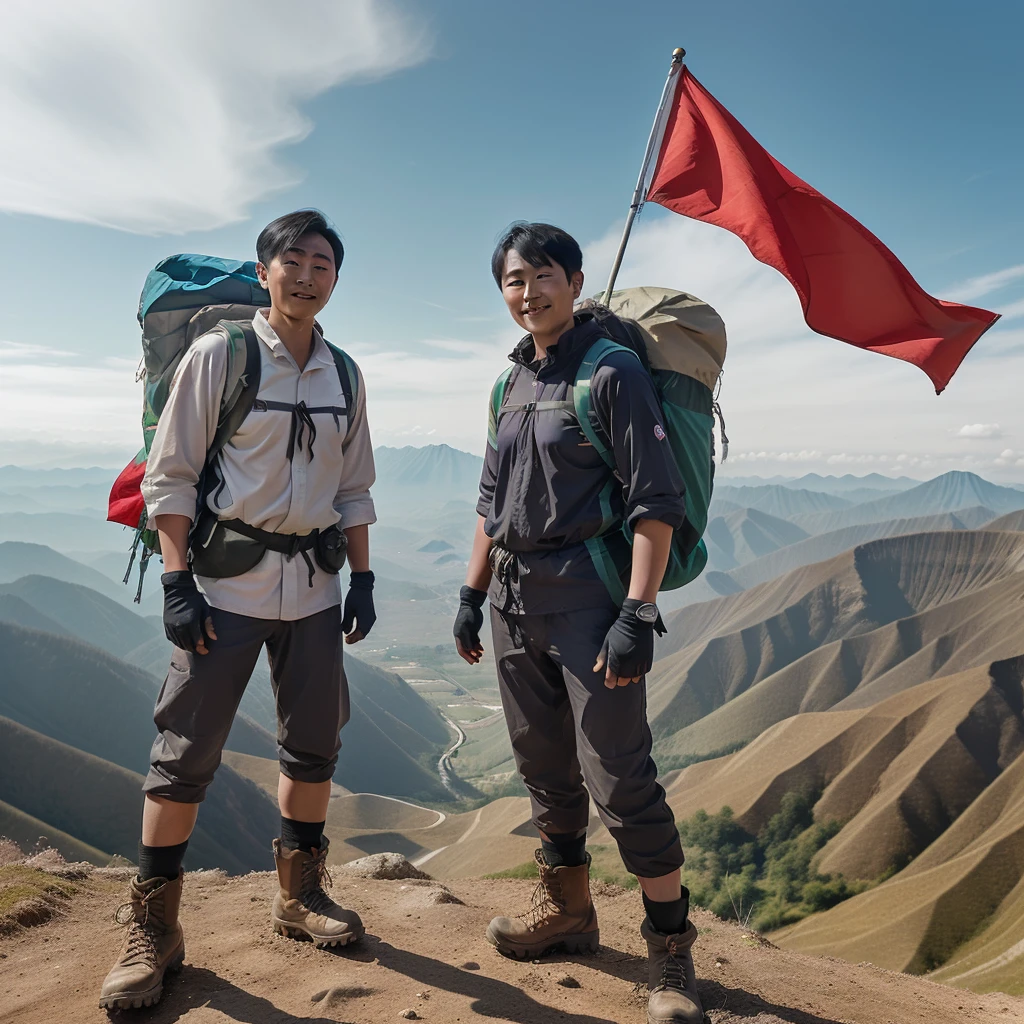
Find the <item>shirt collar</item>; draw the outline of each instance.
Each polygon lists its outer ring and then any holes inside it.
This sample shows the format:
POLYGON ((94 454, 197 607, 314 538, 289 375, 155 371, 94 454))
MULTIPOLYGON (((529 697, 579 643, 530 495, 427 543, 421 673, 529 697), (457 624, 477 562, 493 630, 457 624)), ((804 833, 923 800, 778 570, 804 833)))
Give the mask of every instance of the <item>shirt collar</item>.
MULTIPOLYGON (((281 356, 293 359, 283 342, 269 323, 267 317, 269 308, 259 310, 253 318, 253 326, 258 337, 271 349, 275 356, 281 356)), ((327 347, 318 324, 314 327, 313 336, 313 350, 307 364, 307 368, 314 363, 329 367, 334 366, 334 359, 327 347)))

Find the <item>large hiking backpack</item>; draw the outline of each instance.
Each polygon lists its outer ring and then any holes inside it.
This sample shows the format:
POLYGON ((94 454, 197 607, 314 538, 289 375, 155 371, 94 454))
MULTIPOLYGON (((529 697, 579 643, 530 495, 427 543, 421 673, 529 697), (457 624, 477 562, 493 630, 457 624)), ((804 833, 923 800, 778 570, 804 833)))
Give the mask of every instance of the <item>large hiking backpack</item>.
MULTIPOLYGON (((684 525, 674 533, 669 561, 660 590, 674 590, 694 580, 704 569, 708 556, 702 537, 707 524, 714 479, 714 426, 716 412, 722 425, 722 461, 728 456, 728 441, 715 394, 726 355, 725 323, 712 307, 692 295, 666 288, 640 287, 613 292, 608 307, 589 299, 581 307, 594 315, 602 327, 604 336, 593 343, 580 364, 569 397, 581 430, 612 471, 600 498, 605 517, 599 534, 586 542, 596 568, 616 604, 625 599, 625 590, 607 541, 619 529, 632 541, 627 525, 612 514, 611 496, 622 483, 616 475, 613 455, 592 409, 590 383, 594 372, 609 353, 626 350, 635 354, 653 379, 664 413, 664 427, 685 486, 687 511, 684 525)), ((489 443, 496 448, 497 424, 513 367, 509 367, 498 379, 491 394, 489 443)))
MULTIPOLYGON (((180 254, 165 258, 148 274, 140 297, 138 320, 142 330, 143 357, 138 377, 144 384, 142 425, 144 445, 115 481, 110 492, 107 520, 134 528, 135 535, 124 583, 128 582, 138 549, 142 547, 136 601, 140 601, 146 568, 152 555, 160 552, 157 532, 147 528, 147 515, 140 488, 159 419, 183 355, 197 338, 215 329, 222 331, 229 350, 229 364, 216 433, 197 489, 200 506, 208 492, 216 456, 228 444, 252 408, 260 387, 261 367, 259 343, 251 323, 258 310, 270 304, 269 294, 260 286, 254 263, 195 254, 180 254)), ((327 345, 334 358, 348 410, 354 410, 357 374, 349 356, 333 345, 327 345)))

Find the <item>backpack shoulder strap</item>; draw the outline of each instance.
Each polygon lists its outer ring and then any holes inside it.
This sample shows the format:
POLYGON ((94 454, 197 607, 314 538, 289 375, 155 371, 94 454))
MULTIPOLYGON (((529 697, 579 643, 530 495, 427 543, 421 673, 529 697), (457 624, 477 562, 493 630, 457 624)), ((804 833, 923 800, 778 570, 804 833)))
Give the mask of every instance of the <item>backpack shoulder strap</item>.
POLYGON ((497 449, 497 431, 500 412, 511 376, 515 368, 515 363, 507 368, 500 374, 492 388, 490 397, 488 427, 488 443, 491 448, 497 449))
POLYGON ((358 395, 358 387, 359 375, 354 362, 348 354, 338 347, 324 340, 333 357, 346 403, 347 420, 350 425, 355 414, 358 395))
POLYGON ((582 431, 600 456, 611 469, 615 469, 614 457, 610 449, 610 442, 600 436, 592 414, 591 383, 593 375, 603 360, 614 352, 628 352, 638 359, 632 350, 607 338, 600 338, 592 344, 581 362, 572 387, 572 398, 576 416, 582 431))
POLYGON ((228 346, 228 366, 217 429, 207 456, 207 464, 211 463, 220 452, 231 440, 252 408, 259 390, 261 375, 261 357, 258 338, 251 323, 232 321, 222 321, 217 325, 224 335, 228 346))

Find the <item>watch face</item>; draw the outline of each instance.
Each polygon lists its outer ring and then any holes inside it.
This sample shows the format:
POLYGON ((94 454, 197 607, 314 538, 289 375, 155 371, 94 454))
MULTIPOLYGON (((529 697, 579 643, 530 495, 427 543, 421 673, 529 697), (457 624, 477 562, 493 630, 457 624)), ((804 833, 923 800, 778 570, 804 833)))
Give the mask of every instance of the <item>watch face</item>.
POLYGON ((659 614, 657 606, 653 603, 644 603, 636 611, 636 617, 643 622, 653 624, 657 621, 659 614))

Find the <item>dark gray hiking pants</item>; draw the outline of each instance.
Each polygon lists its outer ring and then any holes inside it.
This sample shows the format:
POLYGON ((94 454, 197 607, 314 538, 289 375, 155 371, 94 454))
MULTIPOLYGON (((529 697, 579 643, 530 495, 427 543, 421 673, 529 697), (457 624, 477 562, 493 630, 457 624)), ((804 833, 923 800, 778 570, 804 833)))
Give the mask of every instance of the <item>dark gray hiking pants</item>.
POLYGON ((647 719, 645 681, 609 690, 604 684, 604 673, 594 673, 593 666, 618 609, 609 603, 606 607, 553 614, 506 616, 491 608, 492 632, 501 698, 517 765, 531 796, 534 826, 548 834, 581 834, 589 824, 588 789, 600 817, 617 844, 625 867, 642 878, 666 875, 684 863, 677 828, 651 757, 652 739, 647 719))
POLYGON ((300 782, 320 783, 332 778, 341 746, 339 732, 349 717, 349 694, 343 663, 343 638, 340 609, 337 605, 302 619, 290 621, 258 619, 212 608, 216 637, 205 656, 174 649, 167 677, 158 696, 154 718, 159 732, 151 751, 151 766, 142 790, 151 795, 188 803, 201 801, 217 770, 239 703, 265 644, 268 650, 278 718, 277 741, 281 773, 300 782))

